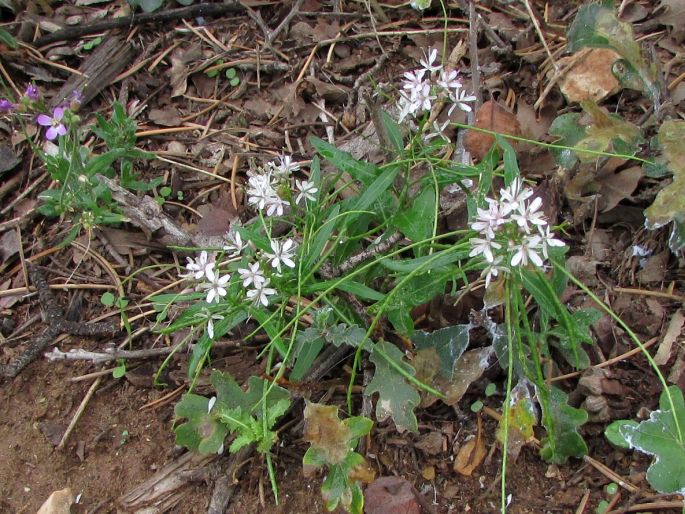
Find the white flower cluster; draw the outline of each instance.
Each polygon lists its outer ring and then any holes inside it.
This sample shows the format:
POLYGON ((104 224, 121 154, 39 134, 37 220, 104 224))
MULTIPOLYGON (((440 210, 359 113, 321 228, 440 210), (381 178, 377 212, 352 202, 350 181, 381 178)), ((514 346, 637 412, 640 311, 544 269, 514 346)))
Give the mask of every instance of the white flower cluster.
MULTIPOLYGON (((259 168, 257 173, 249 174, 247 191, 248 203, 260 211, 264 211, 267 216, 282 216, 290 203, 280 197, 278 192, 281 185, 289 184, 291 173, 300 169, 299 163, 293 161, 290 155, 281 155, 278 163, 270 162, 263 168, 259 168)), ((295 186, 298 192, 295 202, 298 206, 302 200, 315 200, 315 194, 318 190, 310 181, 295 179, 295 186)))
POLYGON ((434 100, 443 99, 453 103, 447 114, 451 114, 454 109, 458 108, 466 112, 471 112, 471 107, 467 104, 476 100, 475 96, 464 91, 462 82, 457 78, 458 72, 454 70, 446 71, 440 63, 435 63, 437 56, 437 50, 433 48, 420 60, 421 68, 405 73, 398 105, 400 111, 399 116, 400 123, 409 115, 415 116, 425 111, 430 111, 434 100))
POLYGON ((488 209, 478 208, 476 218, 471 224, 471 228, 479 233, 480 237, 470 239, 472 249, 468 256, 474 257, 480 255, 489 263, 483 272, 487 289, 492 278, 498 276, 500 271, 506 271, 515 266, 526 266, 530 263, 538 267, 544 267, 544 260, 549 258, 548 247, 560 247, 566 245, 562 240, 555 239, 541 209, 543 200, 538 197, 528 201, 533 194, 533 190, 523 186, 521 178, 516 178, 508 187, 501 189, 499 200, 486 198, 488 209))
MULTIPOLYGON (((277 294, 277 290, 270 286, 270 279, 261 266, 268 265, 273 269, 271 273, 279 277, 283 266, 294 268, 295 264, 294 258, 297 246, 293 239, 289 238, 282 242, 277 240, 270 241, 272 252, 263 252, 252 262, 247 263, 245 268, 237 268, 236 272, 245 290, 245 298, 255 305, 269 307, 269 297, 277 294)), ((222 274, 220 270, 225 269, 229 261, 217 263, 216 254, 202 251, 196 258, 187 257, 186 272, 181 277, 199 282, 198 289, 206 291, 206 303, 220 302, 222 298, 227 296, 232 274, 226 273, 222 274)), ((226 243, 223 248, 225 255, 231 259, 238 258, 248 245, 243 242, 239 232, 232 230, 226 236, 226 243)), ((205 315, 203 319, 207 319, 207 331, 210 338, 214 338, 213 319, 223 319, 216 315, 211 316, 205 315)))

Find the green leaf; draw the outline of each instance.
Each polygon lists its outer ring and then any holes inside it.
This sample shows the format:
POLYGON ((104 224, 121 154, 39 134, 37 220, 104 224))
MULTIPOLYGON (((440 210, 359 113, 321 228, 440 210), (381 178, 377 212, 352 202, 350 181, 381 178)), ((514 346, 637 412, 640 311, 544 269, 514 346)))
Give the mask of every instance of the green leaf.
POLYGON ((380 264, 390 270, 407 273, 411 272, 420 267, 425 272, 440 268, 468 257, 469 249, 462 251, 456 251, 449 249, 441 251, 440 255, 434 254, 411 259, 400 259, 396 260, 386 259, 381 260, 380 264), (426 265, 429 260, 431 262, 426 265))
POLYGON ((658 140, 669 170, 673 173, 673 180, 657 194, 653 204, 645 211, 646 219, 646 228, 655 229, 674 221, 674 225, 669 243, 671 250, 675 253, 684 246, 683 241, 685 241, 683 226, 685 219, 685 146, 683 142, 685 135, 685 121, 679 120, 668 120, 663 123, 659 129, 658 140))
MULTIPOLYGON (((393 183, 400 170, 399 166, 389 166, 370 184, 364 189, 362 194, 352 203, 350 210, 357 211, 363 211, 368 209, 386 193, 393 183)), ((350 221, 354 218, 348 218, 350 221)))
POLYGON ((509 142, 499 134, 496 134, 495 138, 497 143, 503 150, 503 158, 505 177, 505 186, 509 186, 516 178, 520 177, 520 173, 518 165, 515 151, 509 142))
POLYGON ((311 137, 310 142, 314 148, 320 155, 328 160, 334 166, 341 171, 349 174, 352 178, 361 182, 365 185, 369 185, 375 180, 378 175, 378 167, 370 163, 355 159, 351 154, 340 150, 334 146, 316 137, 311 137))
POLYGON ((300 381, 309 369, 323 347, 325 341, 322 336, 320 330, 311 327, 299 332, 298 332, 293 352, 295 363, 289 377, 290 381, 300 381))
POLYGON ((444 379, 453 380, 454 365, 464 352, 469 344, 471 326, 466 324, 445 327, 429 333, 420 331, 415 333, 412 340, 415 345, 418 354, 429 349, 434 349, 439 357, 440 367, 439 372, 444 379))
POLYGON ((114 295, 110 292, 106 292, 102 294, 101 299, 101 303, 106 306, 113 306, 114 304, 115 299, 114 295))
POLYGON ((0 28, 0 43, 4 44, 10 48, 14 49, 18 48, 18 44, 16 40, 6 29, 0 28))
POLYGON ((376 404, 376 416, 379 421, 383 421, 391 416, 398 429, 405 429, 414 432, 418 431, 418 425, 414 410, 421 400, 417 390, 397 371, 396 367, 400 368, 408 375, 415 375, 415 369, 404 361, 402 351, 392 344, 384 341, 379 341, 374 347, 369 360, 375 365, 375 371, 373 379, 368 383, 364 394, 370 396, 375 393, 380 394, 376 404), (387 360, 393 361, 394 367, 387 360))
POLYGON ((431 188, 424 188, 413 200, 410 204, 408 209, 401 211, 395 218, 395 223, 399 230, 409 239, 414 242, 420 241, 429 238, 433 232, 435 215, 436 199, 435 191, 431 188))
POLYGON ((112 370, 112 374, 113 378, 118 379, 123 377, 126 373, 126 366, 125 361, 121 360, 116 367, 112 370))
POLYGON ((393 147, 397 156, 402 156, 404 152, 404 142, 399 124, 384 110, 380 110, 380 118, 386 135, 393 147))
POLYGON ((340 204, 336 203, 331 209, 325 221, 315 234, 315 235, 311 242, 306 248, 307 255, 305 259, 305 269, 310 269, 320 257, 333 232, 336 228, 341 219, 338 216, 340 212, 340 204))
POLYGON ((552 148, 551 150, 557 164, 566 169, 570 169, 577 163, 578 159, 572 148, 580 141, 586 137, 586 128, 580 124, 581 114, 577 113, 567 113, 558 117, 553 121, 548 130, 549 134, 560 138, 554 143, 568 148, 552 148))
POLYGON ((175 428, 176 443, 203 454, 216 453, 221 447, 228 430, 223 424, 216 420, 212 414, 208 412, 209 399, 204 397, 189 393, 184 395, 181 401, 175 407, 175 414, 177 418, 186 418, 187 422, 175 428))
POLYGON ((386 295, 371 288, 359 282, 352 280, 346 280, 337 286, 337 289, 350 293, 361 299, 365 300, 380 301, 384 299, 386 295))
POLYGON ((619 427, 618 433, 631 447, 642 452, 655 457, 647 472, 647 480, 654 489, 661 493, 682 493, 685 489, 685 422, 685 403, 682 391, 676 386, 671 386, 667 388, 674 405, 669 402, 667 391, 663 391, 660 397, 660 409, 651 413, 649 419, 641 422, 637 425, 625 423, 619 427))
POLYGON ((332 326, 323 332, 323 336, 327 342, 338 347, 344 344, 354 348, 356 348, 360 346, 366 338, 366 331, 357 325, 348 326, 347 324, 342 323, 332 326))
POLYGON ((628 449, 632 448, 627 439, 629 436, 626 434, 631 434, 634 429, 638 427, 639 423, 632 420, 616 420, 609 425, 605 430, 605 436, 611 444, 619 448, 628 449))
POLYGON ((546 391, 542 388, 538 388, 538 395, 542 397, 543 423, 547 431, 547 436, 542 440, 541 456, 549 462, 560 464, 565 463, 569 457, 581 457, 587 454, 587 445, 576 429, 587 422, 588 415, 586 411, 570 407, 567 403, 568 395, 556 387, 552 387, 546 391))
POLYGON ((405 305, 400 301, 388 309, 386 313, 389 321, 396 332, 406 337, 412 337, 414 330, 414 323, 410 311, 411 309, 405 305))
POLYGON ((582 5, 568 30, 568 48, 571 52, 575 52, 584 47, 605 48, 612 48, 623 57, 623 65, 627 70, 623 74, 614 68, 614 73, 619 80, 629 74, 632 80, 626 80, 622 85, 640 90, 646 93, 654 103, 659 103, 659 89, 656 78, 656 66, 652 63, 648 63, 642 56, 640 47, 635 38, 631 24, 618 20, 613 9, 598 3, 582 5))

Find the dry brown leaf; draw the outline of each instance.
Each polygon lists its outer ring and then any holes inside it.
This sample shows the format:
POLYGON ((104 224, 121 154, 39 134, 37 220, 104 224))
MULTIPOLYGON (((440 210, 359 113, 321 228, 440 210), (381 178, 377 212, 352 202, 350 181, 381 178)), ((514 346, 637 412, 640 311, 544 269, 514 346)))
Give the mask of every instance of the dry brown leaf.
POLYGON ((149 120, 160 126, 172 127, 179 126, 181 123, 179 116, 174 112, 172 108, 167 107, 166 109, 151 109, 148 114, 149 120))
MULTIPOLYGON (((561 79, 559 85, 562 92, 569 102, 579 102, 585 100, 591 100, 598 102, 609 96, 618 92, 621 88, 618 81, 612 72, 612 66, 621 56, 612 49, 602 48, 591 49, 582 57, 578 59, 561 79)), ((559 59, 558 65, 562 66, 576 58, 575 56, 559 59)))
POLYGON ((677 310, 673 315, 670 321, 667 329, 659 346, 654 359, 657 365, 666 365, 672 355, 673 344, 681 335, 681 333, 685 319, 682 310, 677 310))
POLYGON ((3 233, 0 237, 0 256, 2 257, 2 261, 5 262, 14 255, 19 252, 21 243, 18 234, 15 230, 10 230, 3 233))
POLYGON ((470 476, 483 461, 487 455, 487 451, 482 436, 482 423, 479 416, 478 421, 478 428, 477 435, 462 445, 455 459, 453 470, 465 476, 470 476))
POLYGON ((672 34, 677 40, 681 41, 685 35, 685 0, 662 0, 660 4, 660 8, 664 8, 667 10, 662 14, 655 19, 660 23, 666 25, 671 26, 673 31, 672 34))
MULTIPOLYGON (((473 126, 503 134, 518 136, 522 133, 516 116, 494 101, 490 100, 483 104, 476 114, 473 126)), ((466 133, 465 142, 465 149, 470 152, 474 160, 479 161, 487 154, 495 140, 494 136, 481 132, 470 130, 466 133)))
POLYGON ((668 263, 670 256, 670 250, 666 250, 655 255, 646 258, 644 266, 637 274, 638 281, 643 284, 655 283, 659 283, 664 281, 668 267, 668 263))
MULTIPOLYGON (((629 199, 638 185, 643 173, 641 167, 635 166, 616 172, 616 170, 626 161, 618 158, 612 158, 598 171, 590 167, 582 168, 565 186, 565 193, 568 199, 584 203, 591 201, 595 198, 595 195, 599 195, 597 207, 601 212, 606 212, 614 208, 624 199, 629 199)), ((572 206, 575 211, 581 206, 572 206)))
POLYGON ((387 477, 380 477, 368 486, 364 493, 365 502, 364 509, 365 514, 420 514, 421 510, 420 506, 416 498, 416 494, 412 485, 407 480, 400 477, 389 476, 387 477))
POLYGON ((304 412, 305 423, 303 436, 306 441, 319 448, 325 453, 328 462, 337 463, 342 461, 347 455, 349 450, 348 446, 350 437, 350 429, 339 419, 338 412, 338 407, 334 405, 329 406, 307 402, 304 412))
POLYGON ((173 98, 185 94, 187 87, 187 64, 202 58, 202 52, 199 44, 195 44, 188 48, 178 47, 172 53, 170 58, 171 64, 171 68, 169 73, 170 77, 170 83, 172 87, 171 97, 173 98))
POLYGON ((421 436, 414 446, 429 455, 437 455, 443 452, 445 440, 443 435, 439 432, 435 431, 430 432, 421 436))
POLYGON ((74 501, 74 495, 70 488, 66 488, 62 490, 54 491, 43 504, 37 512, 37 514, 70 514, 70 508, 74 501))

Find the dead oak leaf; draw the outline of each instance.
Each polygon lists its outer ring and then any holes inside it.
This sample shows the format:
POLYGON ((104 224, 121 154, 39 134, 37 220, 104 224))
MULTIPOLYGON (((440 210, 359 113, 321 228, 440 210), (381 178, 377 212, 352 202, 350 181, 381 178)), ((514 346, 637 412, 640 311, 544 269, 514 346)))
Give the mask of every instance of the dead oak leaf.
MULTIPOLYGON (((517 117, 495 101, 490 100, 484 103, 476 113, 473 127, 483 129, 502 134, 517 136, 521 135, 521 131, 517 117)), ((490 149, 495 140, 494 136, 487 133, 473 130, 469 130, 466 135, 465 140, 465 147, 476 161, 482 160, 490 149)))

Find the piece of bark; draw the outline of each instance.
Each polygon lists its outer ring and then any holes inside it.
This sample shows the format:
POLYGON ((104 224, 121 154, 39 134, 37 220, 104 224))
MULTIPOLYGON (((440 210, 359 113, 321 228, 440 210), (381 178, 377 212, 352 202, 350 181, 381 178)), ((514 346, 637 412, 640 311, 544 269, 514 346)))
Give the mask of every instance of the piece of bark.
POLYGON ((144 508, 154 508, 161 512, 168 512, 179 504, 186 493, 185 489, 190 482, 189 478, 193 472, 209 465, 219 457, 215 454, 203 455, 187 452, 178 458, 166 465, 146 481, 125 494, 117 500, 117 506, 125 512, 134 512, 144 508))
POLYGON ((110 36, 105 39, 102 44, 97 47, 94 53, 85 60, 79 69, 81 75, 73 74, 63 85, 50 101, 49 106, 52 109, 64 102, 69 102, 74 92, 79 92, 81 99, 81 105, 88 103, 104 89, 109 86, 118 75, 129 66, 134 57, 135 53, 132 43, 126 41, 120 36, 110 36))

